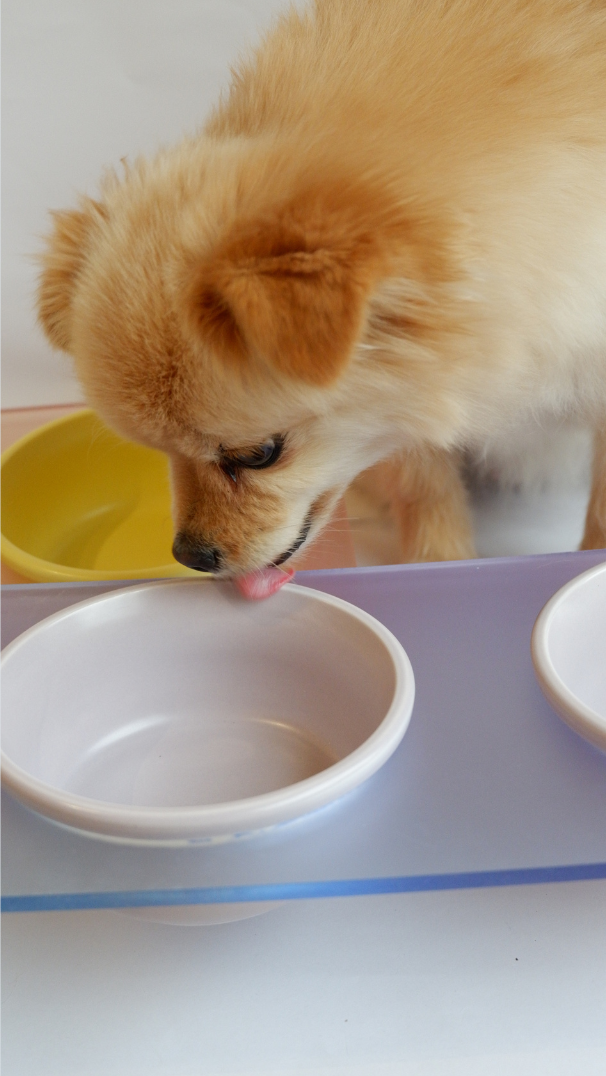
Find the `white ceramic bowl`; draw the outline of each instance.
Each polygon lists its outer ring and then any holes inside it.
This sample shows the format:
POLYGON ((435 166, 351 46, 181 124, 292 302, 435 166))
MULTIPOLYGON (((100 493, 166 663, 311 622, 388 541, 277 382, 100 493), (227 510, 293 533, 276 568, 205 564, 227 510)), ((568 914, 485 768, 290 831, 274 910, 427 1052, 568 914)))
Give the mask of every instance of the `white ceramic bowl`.
POLYGON ((601 749, 606 751, 606 562, 593 568, 569 582, 550 599, 537 619, 532 636, 531 649, 534 668, 543 692, 560 717, 575 731, 601 749))
POLYGON ((2 661, 3 691, 2 782, 11 794, 36 811, 63 824, 105 839, 174 845, 214 842, 248 834, 307 814, 343 796, 373 774, 395 750, 408 725, 414 700, 414 679, 409 660, 397 639, 373 617, 337 598, 290 584, 266 602, 246 603, 230 585, 204 581, 172 581, 129 588, 70 607, 28 630, 5 649, 2 661))

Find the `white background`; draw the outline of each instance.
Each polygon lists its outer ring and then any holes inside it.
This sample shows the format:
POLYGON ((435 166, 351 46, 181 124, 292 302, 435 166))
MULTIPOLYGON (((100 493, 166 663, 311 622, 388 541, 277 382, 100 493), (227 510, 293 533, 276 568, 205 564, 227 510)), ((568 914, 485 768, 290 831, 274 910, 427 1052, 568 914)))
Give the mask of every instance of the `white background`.
POLYGON ((34 309, 36 270, 32 257, 41 247, 40 237, 48 230, 48 209, 74 206, 80 191, 94 196, 103 170, 120 166, 120 158, 146 154, 199 128, 229 78, 229 66, 286 4, 281 0, 3 0, 3 408, 78 401, 82 398, 67 358, 51 351, 36 323, 34 309))
POLYGON ((606 1071, 606 933, 604 926, 605 882, 577 882, 498 889, 291 902, 263 917, 217 927, 178 927, 149 924, 112 912, 66 912, 3 916, 3 1076, 602 1076, 606 1071))

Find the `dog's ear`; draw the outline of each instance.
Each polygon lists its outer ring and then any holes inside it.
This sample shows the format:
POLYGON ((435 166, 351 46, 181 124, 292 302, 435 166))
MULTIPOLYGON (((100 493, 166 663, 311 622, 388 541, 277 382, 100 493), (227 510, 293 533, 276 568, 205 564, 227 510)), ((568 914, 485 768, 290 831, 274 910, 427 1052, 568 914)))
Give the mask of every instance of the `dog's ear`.
POLYGON ((315 225, 287 213, 261 222, 224 242, 211 258, 190 267, 186 293, 187 314, 196 332, 214 344, 228 358, 246 362, 254 355, 289 376, 317 386, 328 385, 336 379, 347 362, 362 329, 367 304, 381 261, 377 240, 370 230, 349 227, 338 213, 325 213, 315 225))
POLYGON ((96 218, 105 216, 104 206, 91 200, 85 200, 80 210, 59 211, 53 213, 53 229, 47 240, 47 248, 39 259, 42 269, 40 276, 37 297, 38 319, 52 345, 66 351, 71 349, 71 313, 73 297, 78 276, 84 264, 89 245, 90 233, 96 218))

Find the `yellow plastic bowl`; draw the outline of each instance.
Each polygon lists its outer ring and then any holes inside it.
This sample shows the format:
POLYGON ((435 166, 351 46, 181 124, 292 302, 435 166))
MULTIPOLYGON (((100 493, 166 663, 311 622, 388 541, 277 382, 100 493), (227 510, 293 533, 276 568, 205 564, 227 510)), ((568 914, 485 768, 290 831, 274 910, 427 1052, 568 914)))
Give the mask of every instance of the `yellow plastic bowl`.
POLYGON ((45 582, 190 576, 201 576, 172 559, 173 532, 167 458, 162 453, 125 441, 109 430, 91 410, 84 410, 46 424, 18 441, 2 454, 2 524, 1 549, 3 562, 29 580, 45 582))

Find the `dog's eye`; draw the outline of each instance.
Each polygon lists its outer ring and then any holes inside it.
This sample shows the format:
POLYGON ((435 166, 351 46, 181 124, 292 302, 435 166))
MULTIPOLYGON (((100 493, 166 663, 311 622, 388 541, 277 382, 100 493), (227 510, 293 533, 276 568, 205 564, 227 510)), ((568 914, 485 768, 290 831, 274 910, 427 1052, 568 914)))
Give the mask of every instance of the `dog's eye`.
POLYGON ((233 450, 223 451, 223 464, 230 472, 232 468, 263 469, 273 465, 280 458, 284 444, 284 437, 276 435, 260 445, 240 451, 233 450))

